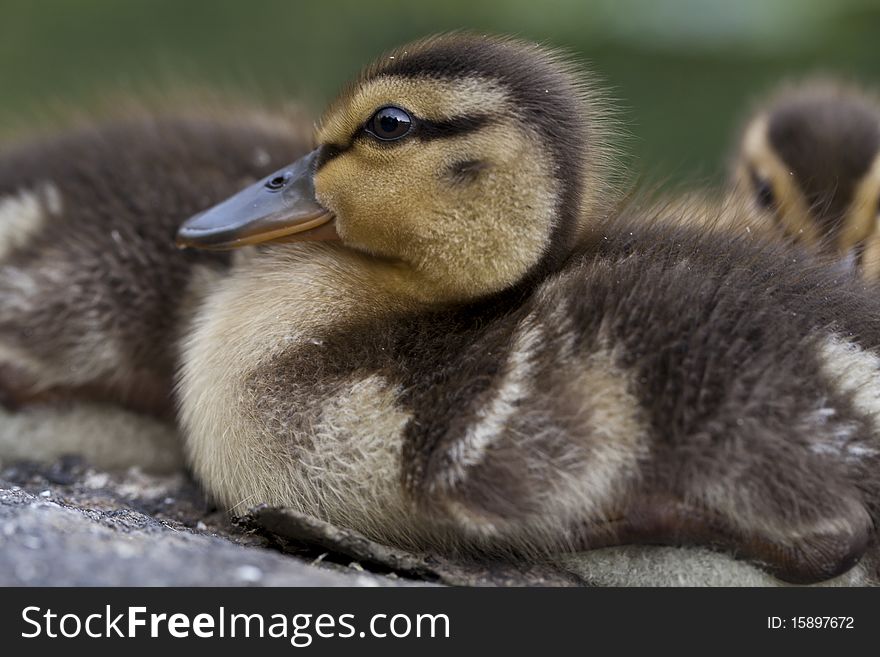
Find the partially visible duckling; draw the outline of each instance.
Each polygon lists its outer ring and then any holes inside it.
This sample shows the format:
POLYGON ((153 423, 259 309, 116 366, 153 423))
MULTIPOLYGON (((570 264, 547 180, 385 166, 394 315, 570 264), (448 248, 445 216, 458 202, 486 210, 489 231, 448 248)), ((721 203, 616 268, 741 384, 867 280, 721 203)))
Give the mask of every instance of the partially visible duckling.
POLYGON ((861 268, 866 277, 873 279, 880 277, 880 125, 880 99, 858 87, 828 80, 821 80, 783 87, 755 111, 742 133, 733 168, 732 196, 746 205, 764 220, 763 225, 773 236, 794 238, 816 251, 861 268))
POLYGON ((233 512, 261 502, 292 507, 395 545, 531 555, 626 543, 706 545, 745 557, 789 581, 814 582, 847 571, 874 541, 873 526, 880 518, 880 303, 831 271, 802 265, 795 250, 772 245, 760 248, 728 234, 651 224, 642 214, 607 217, 610 134, 600 96, 552 52, 520 41, 458 34, 420 41, 383 56, 328 108, 317 134, 318 150, 184 224, 177 239, 185 246, 218 249, 262 243, 211 289, 185 341, 179 385, 182 421, 193 468, 210 493, 233 512))
POLYGON ((131 418, 131 431, 125 428, 124 411, 93 405, 108 403, 168 420, 173 417, 172 389, 182 322, 189 319, 209 278, 226 267, 230 258, 223 254, 181 253, 172 242, 180 221, 306 151, 308 135, 298 124, 255 113, 195 118, 164 116, 117 121, 64 133, 57 137, 4 148, 0 156, 0 403, 19 414, 6 411, 0 438, 0 456, 46 456, 65 451, 81 451, 86 440, 98 446, 87 451, 101 462, 115 464, 126 449, 106 450, 105 439, 93 434, 101 422, 86 411, 89 407, 106 416, 108 431, 120 438, 161 434, 154 420, 131 418), (71 409, 68 401, 85 401, 89 404, 71 409), (52 427, 66 426, 51 440, 52 427))

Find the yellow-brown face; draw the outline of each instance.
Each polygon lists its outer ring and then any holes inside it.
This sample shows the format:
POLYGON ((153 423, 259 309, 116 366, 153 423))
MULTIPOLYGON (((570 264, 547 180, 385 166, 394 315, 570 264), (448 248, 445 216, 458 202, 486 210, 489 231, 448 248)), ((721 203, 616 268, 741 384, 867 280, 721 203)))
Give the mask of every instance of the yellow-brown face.
POLYGON ((792 239, 858 268, 869 279, 880 278, 880 124, 880 114, 866 100, 836 86, 819 85, 789 92, 768 109, 759 113, 751 120, 743 134, 734 171, 733 194, 752 216, 758 215, 770 235, 792 239))
POLYGON ((604 169, 601 114, 592 115, 594 97, 559 58, 535 45, 515 41, 464 35, 450 35, 417 42, 379 60, 328 108, 317 132, 318 148, 309 156, 187 222, 177 235, 181 245, 203 248, 228 248, 265 241, 340 238, 343 245, 393 266, 398 286, 432 301, 458 301, 488 295, 512 285, 570 249, 580 223, 602 188, 604 169))
POLYGON ((550 240, 559 195, 551 161, 537 135, 522 124, 509 97, 498 84, 488 79, 414 80, 382 75, 360 86, 330 109, 317 135, 323 153, 315 177, 316 199, 335 215, 338 232, 345 245, 394 260, 439 297, 467 297, 494 292, 520 279, 541 257, 550 240))

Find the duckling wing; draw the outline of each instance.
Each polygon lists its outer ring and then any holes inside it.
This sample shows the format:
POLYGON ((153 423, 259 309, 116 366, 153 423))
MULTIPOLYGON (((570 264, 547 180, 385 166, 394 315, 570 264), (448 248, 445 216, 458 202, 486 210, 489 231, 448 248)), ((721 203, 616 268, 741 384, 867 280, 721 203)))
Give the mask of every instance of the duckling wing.
POLYGON ((587 257, 541 286, 527 306, 503 316, 476 341, 480 348, 449 350, 443 392, 427 391, 413 406, 424 408, 422 421, 411 423, 404 449, 410 451, 410 471, 403 474, 414 496, 480 545, 515 544, 526 550, 579 549, 630 544, 705 546, 750 560, 784 581, 804 583, 827 580, 849 570, 874 542, 880 498, 880 332, 878 303, 848 277, 820 266, 795 262, 799 252, 768 247, 766 251, 722 237, 709 239, 657 234, 605 247, 602 257, 587 257))

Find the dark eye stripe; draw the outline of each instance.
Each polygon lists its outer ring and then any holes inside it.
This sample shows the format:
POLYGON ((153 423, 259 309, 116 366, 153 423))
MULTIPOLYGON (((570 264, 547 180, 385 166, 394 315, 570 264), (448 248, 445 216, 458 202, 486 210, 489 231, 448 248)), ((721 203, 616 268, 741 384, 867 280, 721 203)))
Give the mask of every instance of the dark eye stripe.
POLYGON ((489 123, 490 118, 488 114, 478 114, 476 115, 467 115, 455 117, 441 121, 435 121, 421 120, 416 135, 423 140, 427 140, 449 138, 471 133, 478 130, 489 123))
POLYGON ((343 146, 335 144, 325 144, 321 146, 316 160, 315 171, 317 171, 329 162, 338 157, 351 148, 351 141, 349 143, 343 146))
POLYGON ((762 208, 770 210, 775 208, 776 203, 775 196, 772 185, 770 181, 758 175, 754 169, 750 169, 749 172, 755 195, 757 201, 762 208))
MULTIPOLYGON (((491 117, 487 114, 478 114, 476 115, 465 115, 440 121, 418 119, 416 128, 413 132, 413 136, 422 141, 450 138, 471 133, 490 123, 491 117)), ((326 144, 321 147, 316 162, 316 171, 351 148, 358 135, 354 135, 346 145, 332 144, 326 144)), ((393 140, 389 142, 374 141, 374 143, 385 146, 394 144, 393 140)))

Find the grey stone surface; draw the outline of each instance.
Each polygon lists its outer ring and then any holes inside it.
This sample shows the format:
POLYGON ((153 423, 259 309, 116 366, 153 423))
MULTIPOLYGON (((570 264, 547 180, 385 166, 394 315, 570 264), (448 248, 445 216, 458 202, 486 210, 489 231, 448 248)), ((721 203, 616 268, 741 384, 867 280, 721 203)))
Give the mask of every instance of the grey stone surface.
POLYGON ((57 586, 107 585, 116 586, 214 585, 301 586, 364 586, 397 585, 409 582, 393 576, 371 574, 354 561, 350 566, 336 564, 314 565, 308 560, 269 549, 269 540, 238 529, 206 504, 196 486, 183 475, 154 477, 133 470, 123 474, 102 473, 76 462, 59 462, 47 468, 22 464, 0 470, 0 585, 57 586))
MULTIPOLYGON (((206 501, 198 486, 184 474, 149 475, 134 469, 122 473, 98 470, 77 459, 63 459, 50 464, 21 463, 0 467, 0 585, 53 586, 389 586, 412 585, 502 586, 636 585, 737 586, 777 586, 785 584, 751 565, 724 554, 701 549, 625 546, 562 556, 554 564, 521 564, 493 561, 454 561, 440 555, 415 554, 376 543, 359 534, 286 509, 259 507, 233 521, 206 501)), ((875 550, 849 572, 822 585, 834 586, 877 585, 878 563, 875 550)))
POLYGON ((386 586, 440 584, 465 585, 576 585, 584 581, 563 570, 538 564, 524 565, 495 562, 455 562, 437 555, 413 554, 380 545, 361 535, 285 509, 259 508, 234 521, 208 504, 197 486, 183 473, 163 476, 147 475, 135 469, 122 473, 99 471, 76 459, 63 459, 49 465, 20 463, 0 468, 0 585, 52 586, 240 586, 386 586))

